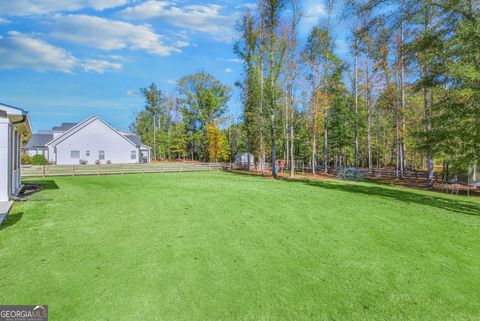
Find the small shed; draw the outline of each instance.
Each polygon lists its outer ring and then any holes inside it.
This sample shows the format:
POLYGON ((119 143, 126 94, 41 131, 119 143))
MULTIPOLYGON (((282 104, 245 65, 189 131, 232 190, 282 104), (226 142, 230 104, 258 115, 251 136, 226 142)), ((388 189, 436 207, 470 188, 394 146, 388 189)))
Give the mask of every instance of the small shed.
POLYGON ((235 164, 238 165, 248 166, 249 163, 250 167, 254 167, 255 165, 254 161, 254 157, 252 154, 245 152, 244 153, 240 153, 235 156, 235 164))

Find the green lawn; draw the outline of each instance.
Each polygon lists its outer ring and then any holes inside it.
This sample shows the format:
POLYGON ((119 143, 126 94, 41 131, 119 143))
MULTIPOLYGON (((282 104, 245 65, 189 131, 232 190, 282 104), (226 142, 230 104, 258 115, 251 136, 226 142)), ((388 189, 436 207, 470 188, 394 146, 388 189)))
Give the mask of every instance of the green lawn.
POLYGON ((16 204, 0 233, 0 304, 48 304, 51 320, 325 320, 449 320, 480 320, 480 201, 464 198, 364 183, 319 182, 315 183, 279 181, 235 174, 215 172, 51 178, 42 180, 43 190, 29 198, 33 201, 16 204))

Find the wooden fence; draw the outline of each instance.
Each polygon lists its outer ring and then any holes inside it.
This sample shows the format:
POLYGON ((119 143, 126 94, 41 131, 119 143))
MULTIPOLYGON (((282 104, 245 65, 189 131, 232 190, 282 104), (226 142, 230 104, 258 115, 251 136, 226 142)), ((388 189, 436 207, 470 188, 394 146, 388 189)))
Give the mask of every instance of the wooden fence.
MULTIPOLYGON (((370 169, 366 168, 359 168, 359 171, 362 172, 365 177, 376 178, 390 178, 394 179, 397 178, 397 174, 394 169, 384 168, 379 169, 375 168, 370 169)), ((408 170, 398 174, 398 178, 408 179, 423 180, 427 178, 427 171, 412 170, 408 170)), ((228 163, 223 166, 223 170, 248 170, 248 164, 228 163)), ((303 164, 297 164, 295 167, 295 173, 300 174, 311 174, 313 171, 313 167, 303 164)), ((262 166, 266 172, 271 172, 271 164, 267 163, 263 164, 257 163, 250 165, 250 170, 261 170, 262 166)), ((341 168, 335 167, 328 167, 328 174, 337 175, 341 168)), ((442 173, 438 172, 434 172, 434 181, 438 182, 442 182, 442 173)), ((323 166, 316 166, 315 171, 318 175, 324 173, 324 169, 323 166)), ((287 174, 290 170, 288 165, 283 169, 287 174)))
POLYGON ((209 171, 219 170, 222 169, 222 164, 218 163, 155 163, 151 164, 130 164, 120 165, 116 164, 108 165, 54 165, 32 166, 22 166, 21 177, 39 177, 62 176, 74 176, 97 175, 111 175, 115 174, 119 175, 130 174, 160 173, 171 172, 186 172, 209 171))

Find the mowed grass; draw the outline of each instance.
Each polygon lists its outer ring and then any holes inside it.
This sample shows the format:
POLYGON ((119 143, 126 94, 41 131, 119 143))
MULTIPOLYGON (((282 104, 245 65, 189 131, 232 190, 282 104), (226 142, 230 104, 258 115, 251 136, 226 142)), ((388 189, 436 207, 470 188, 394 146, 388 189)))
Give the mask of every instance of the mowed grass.
POLYGON ((16 204, 7 221, 0 231, 0 304, 49 304, 50 320, 380 320, 480 320, 480 202, 476 200, 364 183, 322 182, 289 182, 227 173, 213 172, 52 178, 36 181, 44 185, 42 191, 30 197, 31 201, 16 204))

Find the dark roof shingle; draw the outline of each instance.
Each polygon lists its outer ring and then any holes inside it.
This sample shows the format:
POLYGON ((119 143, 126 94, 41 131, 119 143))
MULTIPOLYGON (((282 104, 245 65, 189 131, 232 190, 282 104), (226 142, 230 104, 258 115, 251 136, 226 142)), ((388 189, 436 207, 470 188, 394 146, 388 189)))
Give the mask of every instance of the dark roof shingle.
POLYGON ((32 136, 26 146, 27 149, 39 147, 45 147, 46 144, 53 139, 53 134, 32 134, 32 136))
POLYGON ((53 127, 52 130, 55 131, 67 131, 78 124, 79 123, 63 123, 59 126, 53 127))
POLYGON ((125 137, 136 145, 137 147, 142 145, 141 137, 136 135, 125 135, 125 137))

